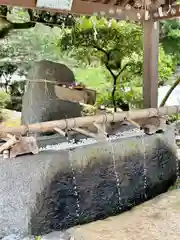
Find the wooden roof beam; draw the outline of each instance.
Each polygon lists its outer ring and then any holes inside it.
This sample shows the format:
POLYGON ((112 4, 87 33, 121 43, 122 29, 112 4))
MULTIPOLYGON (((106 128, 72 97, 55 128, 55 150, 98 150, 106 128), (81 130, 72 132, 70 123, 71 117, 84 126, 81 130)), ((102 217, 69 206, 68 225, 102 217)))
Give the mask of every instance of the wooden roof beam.
POLYGON ((169 6, 163 7, 162 11, 163 15, 162 13, 161 17, 158 11, 154 12, 152 18, 153 16, 154 21, 161 20, 169 19, 178 18, 180 17, 180 6, 179 4, 177 5, 172 5, 170 8, 169 6))
MULTIPOLYGON (((72 6, 71 10, 50 9, 44 8, 42 9, 46 9, 48 11, 67 13, 71 13, 75 15, 88 15, 86 16, 97 15, 105 16, 108 18, 114 18, 120 20, 129 20, 136 21, 138 20, 137 15, 137 10, 133 9, 133 8, 128 10, 126 9, 122 9, 121 5, 120 7, 121 2, 118 0, 73 0, 72 6)), ((144 12, 144 10, 139 10, 141 16, 144 12)))
POLYGON ((88 15, 86 16, 97 15, 105 16, 108 18, 114 18, 120 20, 127 20, 138 21, 143 20, 144 16, 144 10, 137 10, 133 8, 129 9, 130 10, 124 9, 118 5, 113 5, 115 4, 120 4, 120 1, 116 0, 116 3, 112 0, 111 0, 109 4, 105 4, 100 0, 101 2, 96 2, 99 0, 94 1, 95 0, 74 0, 72 4, 72 6, 70 10, 64 10, 56 8, 50 8, 45 6, 43 7, 36 7, 39 5, 36 5, 35 0, 26 0, 28 1, 20 0, 13 1, 11 0, 0 0, 0 4, 3 5, 16 6, 20 6, 26 8, 35 8, 48 11, 54 12, 67 13, 71 13, 75 15, 88 15), (138 18, 138 16, 141 16, 141 19, 138 18))
MULTIPOLYGON (((95 15, 100 15, 105 16, 108 18, 115 18, 119 20, 144 21, 145 17, 144 18, 145 14, 143 9, 137 10, 133 8, 127 10, 122 7, 122 1, 127 4, 127 0, 121 0, 123 1, 115 0, 73 0, 73 1, 71 9, 67 10, 58 9, 54 8, 49 8, 46 6, 39 8, 37 8, 36 0, 14 0, 16 1, 8 0, 0 0, 0 4, 4 5, 17 6, 21 6, 27 8, 35 8, 54 12, 71 13, 77 15, 86 15, 90 16, 94 14, 95 15)), ((151 17, 154 21, 166 19, 170 19, 180 17, 180 5, 174 5, 169 8, 169 6, 163 7, 162 11, 160 11, 164 13, 162 14, 158 14, 161 13, 157 11, 153 13, 151 17)))

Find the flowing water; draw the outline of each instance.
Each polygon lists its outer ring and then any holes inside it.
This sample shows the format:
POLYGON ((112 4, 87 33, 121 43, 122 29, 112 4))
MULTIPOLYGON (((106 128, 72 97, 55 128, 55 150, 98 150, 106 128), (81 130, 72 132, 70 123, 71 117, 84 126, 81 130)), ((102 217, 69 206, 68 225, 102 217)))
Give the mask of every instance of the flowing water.
POLYGON ((79 194, 77 188, 77 182, 75 172, 73 165, 73 160, 72 151, 74 150, 70 149, 69 150, 68 152, 69 156, 69 160, 72 173, 73 183, 74 197, 75 195, 76 201, 76 215, 77 219, 79 218, 80 214, 80 201, 79 194))
POLYGON ((144 190, 144 195, 145 199, 147 198, 146 194, 147 186, 147 170, 146 155, 146 145, 145 138, 145 134, 142 130, 141 137, 141 138, 143 153, 143 178, 144 186, 143 184, 144 190))
POLYGON ((179 164, 180 166, 180 161, 177 155, 176 162, 176 173, 177 177, 176 184, 176 188, 178 188, 179 190, 180 186, 180 171, 179 164))
POLYGON ((113 163, 114 172, 116 180, 116 183, 118 195, 119 208, 121 211, 121 205, 122 201, 121 196, 120 181, 119 174, 117 170, 116 157, 113 143, 111 139, 110 139, 109 143, 110 143, 112 155, 112 159, 113 163))

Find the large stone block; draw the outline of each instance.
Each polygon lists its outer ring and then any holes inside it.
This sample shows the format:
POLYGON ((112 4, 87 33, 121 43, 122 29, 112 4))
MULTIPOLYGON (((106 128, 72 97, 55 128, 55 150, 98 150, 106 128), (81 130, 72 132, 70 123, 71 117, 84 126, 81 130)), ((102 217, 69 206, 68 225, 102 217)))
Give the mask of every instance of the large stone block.
POLYGON ((167 190, 174 182, 176 178, 176 151, 174 139, 174 135, 170 129, 164 133, 142 137, 142 135, 137 135, 130 137, 122 137, 111 142, 100 142, 90 145, 80 146, 70 150, 46 150, 37 155, 28 155, 19 157, 15 159, 4 160, 0 159, 0 212, 0 236, 16 233, 20 232, 24 234, 45 234, 55 230, 62 230, 77 225, 108 217, 122 212, 129 209, 134 206, 167 190))
POLYGON ((78 117, 81 116, 81 108, 79 103, 72 102, 64 100, 61 100, 56 96, 54 86, 59 84, 63 82, 67 83, 71 83, 75 81, 75 78, 73 73, 68 67, 63 64, 53 62, 46 60, 41 60, 43 61, 36 62, 32 68, 29 72, 27 77, 29 80, 26 87, 26 90, 23 97, 22 106, 22 118, 21 120, 22 124, 29 124, 37 122, 54 120, 58 120, 64 118, 78 117), (48 81, 42 81, 46 79, 48 81))

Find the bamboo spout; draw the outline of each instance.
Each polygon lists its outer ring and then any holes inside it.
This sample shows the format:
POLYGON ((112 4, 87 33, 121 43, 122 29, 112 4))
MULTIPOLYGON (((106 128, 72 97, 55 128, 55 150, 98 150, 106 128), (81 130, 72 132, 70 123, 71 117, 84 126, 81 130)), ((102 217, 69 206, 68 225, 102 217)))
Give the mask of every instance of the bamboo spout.
POLYGON ((112 113, 101 115, 89 116, 74 118, 65 119, 54 121, 50 121, 26 125, 22 125, 18 127, 15 128, 11 127, 4 127, 0 128, 0 134, 3 133, 8 133, 25 135, 29 132, 48 132, 52 131, 56 128, 62 129, 69 129, 86 126, 90 124, 95 123, 99 124, 113 122, 123 121, 125 118, 130 119, 139 119, 152 117, 157 116, 170 115, 180 113, 180 105, 176 106, 169 106, 157 108, 142 109, 122 112, 112 113))

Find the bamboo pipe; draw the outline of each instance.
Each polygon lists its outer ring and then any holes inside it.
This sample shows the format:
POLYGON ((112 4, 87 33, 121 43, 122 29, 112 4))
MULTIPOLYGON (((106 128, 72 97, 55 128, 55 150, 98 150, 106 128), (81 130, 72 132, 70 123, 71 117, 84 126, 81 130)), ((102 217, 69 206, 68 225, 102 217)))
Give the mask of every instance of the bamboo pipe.
POLYGON ((62 130, 61 129, 56 127, 55 129, 54 127, 54 130, 64 137, 67 137, 67 133, 62 130))
POLYGON ((76 132, 84 135, 90 137, 96 138, 96 134, 90 132, 80 128, 72 128, 72 130, 76 132))
POLYGON ((25 135, 29 132, 47 132, 52 131, 57 127, 63 130, 64 129, 71 129, 73 128, 86 126, 93 123, 102 124, 102 123, 115 122, 122 121, 125 119, 138 119, 147 118, 151 117, 158 116, 170 115, 180 113, 180 105, 176 105, 178 106, 169 106, 157 108, 142 109, 136 110, 127 111, 112 113, 110 113, 102 115, 88 116, 75 118, 63 119, 54 121, 50 121, 26 125, 22 125, 18 127, 12 128, 14 127, 4 127, 0 128, 0 134, 3 133, 8 133, 25 135))
POLYGON ((3 152, 3 151, 8 149, 18 142, 17 138, 14 136, 8 140, 7 141, 7 142, 0 146, 0 153, 3 152))

